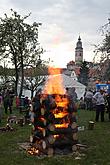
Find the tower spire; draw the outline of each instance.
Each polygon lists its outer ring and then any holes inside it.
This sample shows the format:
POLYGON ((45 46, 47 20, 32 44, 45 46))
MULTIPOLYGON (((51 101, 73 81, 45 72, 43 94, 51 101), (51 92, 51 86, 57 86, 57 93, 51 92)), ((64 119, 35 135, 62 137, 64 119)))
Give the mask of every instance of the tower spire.
POLYGON ((81 38, 79 34, 78 42, 79 41, 81 41, 81 38))
POLYGON ((75 63, 79 65, 82 63, 83 59, 83 52, 82 43, 80 35, 79 34, 78 40, 76 44, 75 53, 75 63))

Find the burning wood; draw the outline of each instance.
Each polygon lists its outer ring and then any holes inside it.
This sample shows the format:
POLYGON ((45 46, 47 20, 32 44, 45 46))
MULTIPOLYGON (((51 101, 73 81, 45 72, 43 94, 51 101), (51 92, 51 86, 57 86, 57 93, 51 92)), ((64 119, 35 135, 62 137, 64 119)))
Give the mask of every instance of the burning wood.
POLYGON ((55 124, 55 128, 68 128, 69 123, 64 123, 62 124, 55 124))
POLYGON ((68 115, 68 112, 64 111, 66 112, 61 112, 57 110, 53 112, 56 119, 57 118, 63 118, 68 115))
MULTIPOLYGON (((74 113, 74 107, 70 106, 71 103, 68 96, 67 97, 65 89, 63 86, 62 76, 61 78, 55 80, 49 79, 40 98, 40 102, 41 106, 35 114, 34 125, 34 129, 33 138, 31 135, 31 141, 33 144, 35 148, 31 148, 31 150, 27 152, 31 154, 39 154, 39 152, 45 153, 51 155, 54 153, 54 149, 57 147, 67 147, 71 147, 78 142, 78 138, 77 134, 78 130, 76 122, 76 108, 74 113)), ((54 71, 49 68, 49 73, 50 71, 54 75, 54 71)), ((56 70, 58 71, 56 72, 60 74, 60 70, 56 70)))
POLYGON ((38 155, 39 154, 39 150, 34 147, 32 147, 28 149, 27 152, 28 154, 33 155, 38 155))

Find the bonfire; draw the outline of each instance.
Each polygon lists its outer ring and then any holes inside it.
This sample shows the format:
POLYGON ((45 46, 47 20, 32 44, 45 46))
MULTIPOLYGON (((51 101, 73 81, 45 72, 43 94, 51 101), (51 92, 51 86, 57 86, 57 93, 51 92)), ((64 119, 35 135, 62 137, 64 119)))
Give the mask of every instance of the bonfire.
MULTIPOLYGON (((31 138, 30 139, 32 146, 29 150, 28 148, 28 153, 34 155, 38 155, 42 154, 53 155, 57 149, 64 150, 62 149, 69 148, 71 151, 78 142, 78 137, 77 135, 78 129, 76 121, 76 110, 67 93, 63 85, 63 81, 61 76, 55 79, 51 78, 51 76, 50 77, 46 83, 41 96, 41 107, 39 110, 37 117, 38 118, 34 120, 34 125, 31 138)), ((49 68, 49 73, 53 77, 57 74, 61 75, 61 70, 57 69, 49 68)))

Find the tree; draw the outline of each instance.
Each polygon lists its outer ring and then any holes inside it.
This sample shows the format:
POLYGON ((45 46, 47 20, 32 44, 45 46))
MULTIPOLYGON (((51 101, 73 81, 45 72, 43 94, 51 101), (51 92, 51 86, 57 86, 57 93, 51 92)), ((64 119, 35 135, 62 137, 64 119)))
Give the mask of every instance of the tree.
POLYGON ((0 66, 0 77, 1 85, 2 87, 6 87, 10 85, 9 84, 11 85, 14 84, 14 76, 13 78, 14 74, 13 69, 8 68, 6 64, 5 65, 5 61, 3 66, 0 66))
POLYGON ((24 89, 30 90, 31 92, 31 98, 33 98, 34 92, 38 90, 38 87, 44 83, 45 81, 45 79, 48 73, 48 69, 46 65, 42 64, 40 65, 38 66, 40 67, 34 68, 30 68, 25 71, 27 71, 26 74, 25 78, 24 81, 25 79, 24 84, 24 89))
POLYGON ((85 85, 87 86, 88 85, 89 73, 89 69, 88 64, 85 60, 83 63, 82 61, 82 64, 80 68, 80 73, 78 78, 79 82, 80 82, 85 85))
POLYGON ((30 14, 26 16, 22 17, 15 11, 14 12, 11 8, 11 16, 8 17, 6 13, 5 16, 5 18, 0 18, 0 53, 1 59, 4 59, 9 58, 11 61, 15 69, 15 86, 16 96, 17 94, 17 89, 19 78, 20 75, 21 77, 21 86, 19 96, 23 95, 22 94, 24 78, 24 67, 28 66, 30 65, 35 66, 39 64, 38 59, 39 61, 39 56, 42 52, 43 54, 43 49, 40 49, 38 41, 38 27, 42 24, 34 22, 32 25, 26 23, 25 21, 30 15, 30 14))
POLYGON ((102 42, 97 45, 95 45, 95 59, 98 55, 98 57, 100 56, 99 64, 101 65, 99 65, 101 72, 101 73, 100 77, 99 77, 101 81, 106 81, 110 80, 110 19, 108 19, 108 23, 101 27, 102 36, 104 37, 102 41, 102 42))

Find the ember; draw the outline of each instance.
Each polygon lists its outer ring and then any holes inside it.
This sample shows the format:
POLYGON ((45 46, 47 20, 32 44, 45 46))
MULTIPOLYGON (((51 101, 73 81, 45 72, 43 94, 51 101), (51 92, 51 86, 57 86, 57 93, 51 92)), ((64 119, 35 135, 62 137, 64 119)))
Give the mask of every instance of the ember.
POLYGON ((28 149, 27 152, 28 154, 33 155, 38 155, 39 151, 39 150, 34 147, 32 147, 28 149))
MULTIPOLYGON (((66 93, 63 83, 62 77, 58 78, 60 79, 54 79, 54 81, 50 78, 46 84, 44 89, 40 98, 40 103, 41 105, 39 109, 35 112, 35 116, 33 126, 34 124, 34 129, 33 133, 31 137, 31 141, 33 145, 36 148, 31 148, 30 152, 29 150, 28 152, 33 154, 33 152, 35 153, 39 151, 48 155, 53 155, 54 151, 55 153, 55 148, 70 147, 71 147, 72 150, 72 146, 76 144, 78 141, 77 132, 78 130, 76 122, 76 110, 73 105, 69 99, 68 95, 66 93)), ((57 72, 57 74, 60 74, 60 70, 57 69, 52 71, 50 67, 48 72, 55 76, 54 74, 57 72)))

